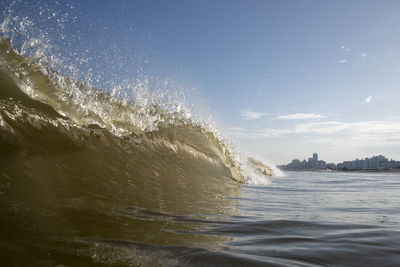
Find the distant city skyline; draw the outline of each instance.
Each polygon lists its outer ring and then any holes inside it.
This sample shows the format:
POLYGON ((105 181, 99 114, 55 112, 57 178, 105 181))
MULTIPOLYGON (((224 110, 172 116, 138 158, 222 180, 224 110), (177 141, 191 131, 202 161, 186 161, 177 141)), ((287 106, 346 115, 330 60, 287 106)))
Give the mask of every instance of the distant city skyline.
MULTIPOLYGON (((295 158, 295 159, 302 160, 312 159, 317 161, 321 159, 320 154, 318 152, 314 152, 313 154, 312 152, 312 157, 308 156, 308 157, 299 158, 295 158)), ((378 155, 371 155, 364 157, 360 157, 352 159, 342 160, 338 162, 331 162, 334 163, 340 163, 340 162, 356 160, 375 157, 378 156, 382 156, 386 157, 387 156, 380 154, 376 154, 378 155)), ((391 158, 389 157, 390 160, 396 160, 400 161, 400 159, 391 158)))
MULTIPOLYGON (((325 159, 326 162, 335 163, 340 163, 342 162, 355 160, 369 158, 382 155, 392 160, 400 161, 400 158, 392 158, 382 154, 384 153, 375 153, 377 154, 372 154, 360 157, 356 157, 352 158, 347 157, 338 161, 326 161, 325 159)), ((301 161, 310 159, 310 156, 305 156, 301 157, 295 157, 291 159, 296 159, 301 160, 301 161)), ((316 154, 318 155, 318 159, 324 158, 320 156, 320 153, 314 152, 313 155, 316 154)), ((311 158, 313 158, 312 156, 311 158)))
POLYGON ((395 160, 386 158, 385 156, 381 155, 346 161, 335 163, 327 163, 323 160, 319 160, 318 153, 313 153, 313 156, 306 161, 305 159, 302 161, 298 159, 293 159, 290 163, 286 164, 278 165, 279 168, 283 170, 322 170, 326 169, 339 170, 379 170, 400 169, 400 161, 395 160))

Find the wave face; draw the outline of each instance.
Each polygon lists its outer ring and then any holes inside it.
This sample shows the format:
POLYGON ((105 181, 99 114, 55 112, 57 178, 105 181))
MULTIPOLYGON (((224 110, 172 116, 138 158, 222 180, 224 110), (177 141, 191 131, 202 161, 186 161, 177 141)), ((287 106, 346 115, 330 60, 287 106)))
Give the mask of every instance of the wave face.
POLYGON ((149 101, 140 102, 138 98, 122 98, 91 87, 61 74, 14 50, 7 38, 0 37, 0 218, 0 227, 3 231, 0 240, 1 262, 9 266, 20 264, 43 266, 61 264, 76 266, 101 265, 179 264, 163 256, 161 249, 147 251, 146 246, 173 246, 217 249, 225 238, 194 234, 201 228, 203 220, 234 213, 229 196, 236 194, 238 183, 244 180, 237 163, 232 158, 228 148, 214 133, 195 121, 178 105, 162 105, 149 101), (128 250, 115 244, 110 247, 110 242, 129 242, 136 245, 128 250))
POLYGON ((169 80, 151 81, 144 74, 125 81, 121 71, 129 65, 104 62, 113 55, 113 51, 90 51, 85 46, 78 52, 77 42, 82 36, 64 30, 75 25, 79 11, 69 4, 65 5, 64 14, 51 7, 64 5, 57 2, 44 4, 17 0, 7 5, 1 2, 0 45, 0 228, 0 266, 129 266, 180 265, 189 262, 191 258, 219 251, 224 242, 231 240, 224 235, 203 234, 214 224, 236 215, 236 199, 238 187, 252 175, 264 181, 266 175, 271 175, 271 170, 258 161, 242 161, 215 129, 213 120, 203 110, 187 100, 187 95, 179 88, 170 87, 169 80), (87 53, 98 59, 106 56, 106 60, 91 62, 87 53), (113 64, 118 64, 116 73, 108 73, 113 64), (112 76, 117 77, 116 81, 103 81, 112 76))

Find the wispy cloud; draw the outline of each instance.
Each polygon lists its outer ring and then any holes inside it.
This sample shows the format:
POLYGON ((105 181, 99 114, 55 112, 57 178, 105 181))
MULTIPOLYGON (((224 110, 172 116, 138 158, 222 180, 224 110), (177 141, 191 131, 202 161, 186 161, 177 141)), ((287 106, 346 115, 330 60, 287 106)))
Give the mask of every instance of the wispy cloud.
POLYGON ((326 118, 326 116, 318 114, 310 113, 294 113, 296 114, 282 115, 275 117, 275 119, 290 120, 296 120, 313 119, 317 119, 326 118))
POLYGON ((258 119, 264 116, 268 115, 268 113, 257 112, 249 110, 242 110, 240 111, 242 118, 244 118, 246 120, 251 120, 258 119))
POLYGON ((253 134, 257 137, 281 137, 289 135, 298 134, 336 134, 347 130, 353 127, 352 125, 340 122, 332 121, 326 122, 320 122, 306 123, 296 124, 294 127, 288 128, 273 129, 269 128, 261 129, 253 134))
POLYGON ((338 60, 335 62, 343 64, 347 62, 347 59, 340 59, 342 60, 338 60))
POLYGON ((326 122, 318 122, 303 124, 298 124, 288 133, 307 133, 326 134, 349 133, 391 133, 395 132, 400 133, 400 122, 386 121, 378 121, 356 122, 345 122, 330 121, 326 122))
MULTIPOLYGON (((371 121, 367 122, 352 122, 348 123, 338 122, 332 122, 325 124, 310 125, 302 129, 307 130, 306 134, 315 133, 314 138, 307 138, 307 142, 328 144, 330 145, 350 148, 386 146, 400 146, 400 121, 371 121)), ((300 129, 295 127, 295 131, 300 129)))
POLYGON ((367 104, 371 102, 372 100, 372 96, 368 96, 363 102, 365 104, 367 104))
POLYGON ((365 58, 369 55, 368 54, 367 52, 363 52, 359 55, 363 58, 365 58))
POLYGON ((319 142, 329 145, 340 145, 348 147, 366 147, 386 145, 396 145, 400 146, 400 121, 386 120, 388 121, 345 122, 333 121, 321 122, 317 122, 297 124, 292 127, 286 128, 269 128, 259 129, 252 131, 241 131, 236 133, 238 137, 249 139, 268 138, 293 138, 305 140, 305 142, 310 142, 314 143, 319 142))
POLYGON ((350 51, 350 48, 349 48, 344 45, 343 44, 340 48, 345 51, 348 52, 350 51))
POLYGON ((329 121, 298 124, 291 127, 279 128, 267 128, 250 130, 248 129, 242 129, 232 134, 232 137, 236 137, 245 140, 253 139, 254 140, 270 142, 274 144, 279 144, 283 150, 290 149, 293 144, 301 144, 312 147, 316 146, 322 148, 347 151, 347 153, 351 151, 360 151, 365 150, 382 151, 386 148, 396 149, 400 148, 400 118, 392 118, 392 120, 354 122, 329 121))

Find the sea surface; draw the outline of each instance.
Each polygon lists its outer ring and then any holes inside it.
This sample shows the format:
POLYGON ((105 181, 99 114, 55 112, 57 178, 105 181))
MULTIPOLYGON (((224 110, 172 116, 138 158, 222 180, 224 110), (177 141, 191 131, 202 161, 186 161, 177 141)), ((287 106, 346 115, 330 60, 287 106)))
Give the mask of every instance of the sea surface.
MULTIPOLYGON (((1 249, 0 262, 6 266, 400 266, 400 173, 316 172, 288 172, 280 177, 265 178, 265 183, 256 185, 229 183, 223 186, 200 184, 188 191, 171 188, 149 190, 157 204, 149 208, 150 200, 140 203, 133 190, 130 202, 120 205, 128 198, 113 188, 109 193, 116 194, 115 199, 106 193, 102 185, 74 189, 75 198, 62 196, 68 189, 54 189, 55 192, 41 191, 40 186, 25 188, 21 194, 31 195, 31 203, 22 202, 26 197, 11 201, 2 192, 1 249), (56 196, 58 203, 47 203, 54 193, 61 193, 56 196), (106 202, 113 203, 111 207, 106 202)), ((2 189, 6 187, 5 181, 19 180, 23 177, 8 176, 2 168, 2 189)), ((87 181, 94 178, 90 175, 85 175, 87 181)), ((80 179, 69 175, 68 179, 80 179)))
POLYGON ((237 257, 247 260, 244 265, 299 266, 400 266, 400 173, 324 172, 286 172, 287 176, 271 179, 271 184, 264 186, 244 185, 240 191, 240 195, 236 199, 240 216, 232 220, 232 225, 220 225, 217 229, 226 232, 233 240, 226 245, 227 252, 232 258, 237 257))

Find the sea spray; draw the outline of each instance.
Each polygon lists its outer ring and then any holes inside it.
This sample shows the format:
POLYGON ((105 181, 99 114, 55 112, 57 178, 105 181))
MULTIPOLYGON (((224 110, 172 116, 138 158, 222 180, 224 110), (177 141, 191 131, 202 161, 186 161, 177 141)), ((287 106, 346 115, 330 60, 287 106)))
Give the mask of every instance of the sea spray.
MULTIPOLYGON (((208 115, 206 109, 187 102, 185 92, 179 87, 167 87, 172 83, 165 79, 158 83, 154 78, 143 76, 132 81, 125 80, 120 83, 110 81, 106 83, 110 86, 97 90, 94 86, 99 79, 100 73, 95 74, 89 66, 90 59, 84 57, 78 60, 78 54, 72 54, 69 50, 79 37, 65 31, 68 24, 74 23, 78 20, 76 8, 68 3, 64 8, 69 12, 58 12, 55 7, 48 6, 44 8, 39 5, 39 13, 32 17, 32 12, 26 12, 26 3, 20 1, 16 1, 3 11, 4 20, 0 27, 2 36, 8 37, 1 40, 3 53, 3 69, 11 76, 22 91, 32 98, 50 105, 60 114, 70 119, 79 125, 97 125, 102 128, 106 128, 116 135, 138 134, 143 131, 155 131, 160 123, 172 124, 179 123, 196 125, 206 132, 210 132, 217 138, 219 143, 226 141, 217 130, 214 119, 208 115), (53 45, 61 40, 65 40, 62 45, 53 45), (72 63, 79 62, 78 66, 72 63), (30 15, 24 14, 23 10, 30 15)), ((223 145, 224 153, 227 159, 232 157, 230 145, 223 145)), ((237 158, 228 161, 237 169, 243 169, 237 158)))
MULTIPOLYGON (((133 133, 137 135, 144 131, 156 131, 159 124, 188 124, 197 126, 205 132, 210 132, 222 146, 224 156, 237 171, 237 176, 244 176, 239 172, 244 172, 247 159, 236 156, 239 152, 233 152, 233 146, 229 140, 222 136, 207 108, 197 100, 191 99, 185 88, 176 84, 170 79, 157 77, 153 75, 145 75, 142 70, 144 63, 139 61, 127 79, 104 80, 104 72, 113 69, 113 77, 121 76, 123 69, 128 69, 128 58, 124 55, 115 56, 115 47, 103 45, 104 50, 96 52, 112 62, 101 60, 92 54, 90 47, 85 48, 89 43, 81 44, 83 37, 81 30, 73 31, 75 25, 84 17, 77 7, 69 3, 57 3, 37 4, 20 1, 14 1, 3 9, 3 21, 0 28, 1 34, 9 40, 10 44, 3 46, 3 52, 10 53, 3 63, 4 67, 10 72, 19 88, 32 98, 50 105, 60 114, 67 117, 79 125, 96 125, 120 136, 133 133), (9 63, 19 61, 17 64, 9 63), (114 68, 115 63, 119 68, 114 68)), ((2 44, 7 42, 3 37, 2 44)))

